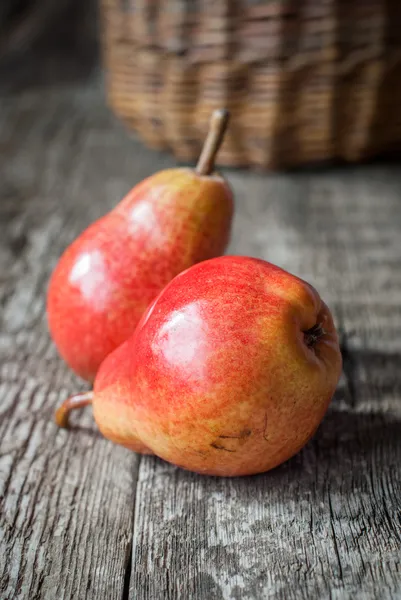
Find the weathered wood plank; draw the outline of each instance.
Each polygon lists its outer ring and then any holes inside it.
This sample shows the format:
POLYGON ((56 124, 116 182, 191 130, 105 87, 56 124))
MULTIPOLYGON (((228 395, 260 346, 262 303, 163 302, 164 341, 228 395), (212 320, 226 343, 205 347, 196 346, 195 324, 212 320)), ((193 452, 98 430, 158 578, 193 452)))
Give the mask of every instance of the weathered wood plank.
POLYGON ((44 313, 45 287, 59 252, 92 220, 109 209, 134 183, 154 171, 173 164, 168 157, 149 152, 127 137, 105 108, 100 92, 91 84, 85 88, 69 88, 44 94, 32 93, 0 102, 0 219, 3 226, 0 238, 0 297, 2 313, 0 340, 0 598, 138 598, 255 599, 262 598, 401 598, 400 541, 401 386, 400 231, 401 178, 396 168, 375 167, 319 174, 267 176, 229 172, 239 202, 231 251, 265 257, 313 282, 332 307, 342 334, 346 370, 332 408, 314 440, 294 459, 268 475, 233 480, 201 477, 179 470, 156 459, 138 457, 99 438, 89 412, 79 416, 80 427, 69 433, 57 430, 51 420, 54 404, 80 384, 60 362, 47 334, 44 313), (130 580, 130 552, 134 522, 132 572, 130 580))
POLYGON ((139 471, 135 520, 133 569, 129 596, 136 600, 188 598, 226 600, 338 598, 388 599, 401 597, 401 369, 401 269, 400 218, 401 170, 375 166, 323 174, 296 174, 265 177, 234 172, 229 175, 237 195, 237 217, 231 252, 256 255, 271 260, 313 283, 332 307, 341 332, 345 361, 344 376, 330 410, 313 441, 297 456, 273 472, 259 476, 233 480, 199 477, 149 457, 143 458, 139 471))
POLYGON ((112 599, 123 597, 126 571, 132 544, 132 529, 138 459, 136 455, 103 440, 96 430, 90 412, 79 416, 79 430, 68 432, 59 430, 52 421, 54 406, 68 394, 83 386, 62 363, 49 339, 45 318, 45 290, 52 267, 65 246, 92 220, 105 212, 139 179, 153 170, 154 154, 146 152, 128 138, 106 109, 98 89, 92 86, 87 89, 70 89, 33 93, 1 100, 0 121, 0 221, 2 226, 0 238, 0 289, 1 311, 0 358, 0 594, 1 600, 72 598, 112 599))

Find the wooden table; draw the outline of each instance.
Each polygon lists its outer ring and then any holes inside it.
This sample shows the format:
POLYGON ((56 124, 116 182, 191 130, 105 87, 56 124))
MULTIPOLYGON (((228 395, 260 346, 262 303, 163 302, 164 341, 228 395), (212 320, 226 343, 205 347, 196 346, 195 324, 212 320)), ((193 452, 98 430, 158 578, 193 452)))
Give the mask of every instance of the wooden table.
POLYGON ((129 136, 107 110, 98 81, 51 91, 30 92, 0 100, 0 211, 1 225, 0 286, 2 311, 0 429, 0 600, 28 599, 243 600, 264 599, 401 599, 401 551, 400 528, 401 480, 401 167, 379 165, 317 172, 265 175, 236 171, 227 172, 238 202, 231 252, 265 257, 313 283, 333 310, 339 328, 344 359, 344 373, 331 408, 314 439, 292 460, 270 473, 255 477, 231 479, 203 477, 178 469, 155 458, 140 457, 101 438, 93 422, 90 409, 75 416, 73 431, 59 430, 51 420, 55 406, 70 393, 83 388, 58 357, 46 329, 45 298, 47 280, 61 252, 88 223, 111 209, 129 188, 153 171, 174 165, 172 157, 151 152, 129 136))

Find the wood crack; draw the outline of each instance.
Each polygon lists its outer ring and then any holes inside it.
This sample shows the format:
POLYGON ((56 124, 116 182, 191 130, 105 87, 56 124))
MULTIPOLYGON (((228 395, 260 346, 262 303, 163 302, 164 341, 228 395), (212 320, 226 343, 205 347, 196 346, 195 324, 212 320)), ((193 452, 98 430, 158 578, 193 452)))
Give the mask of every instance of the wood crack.
POLYGON ((133 546, 133 536, 131 536, 131 540, 127 549, 127 558, 125 566, 124 579, 124 583, 122 595, 122 600, 129 600, 130 594, 130 586, 132 570, 133 546))
POLYGON ((142 455, 138 455, 139 457, 134 478, 132 484, 134 492, 134 500, 132 510, 132 531, 129 543, 127 547, 127 556, 125 564, 124 577, 124 582, 121 600, 129 600, 130 596, 130 591, 131 579, 134 568, 134 556, 136 548, 135 545, 135 514, 137 505, 138 485, 139 473, 142 462, 142 455))
POLYGON ((330 526, 335 553, 337 560, 339 572, 339 579, 343 580, 343 571, 337 539, 336 533, 334 527, 334 522, 335 518, 332 505, 332 501, 330 491, 328 489, 329 508, 330 512, 330 526))

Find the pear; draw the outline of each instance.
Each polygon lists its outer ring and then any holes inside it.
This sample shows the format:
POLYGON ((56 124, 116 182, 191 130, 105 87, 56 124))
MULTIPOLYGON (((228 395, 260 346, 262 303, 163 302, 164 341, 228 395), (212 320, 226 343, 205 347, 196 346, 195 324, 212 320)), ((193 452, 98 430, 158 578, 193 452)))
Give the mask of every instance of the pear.
POLYGON ((102 361, 132 334, 146 308, 162 289, 179 273, 196 263, 223 254, 229 240, 233 211, 233 195, 227 182, 214 171, 214 160, 223 138, 228 122, 228 111, 218 110, 212 114, 209 132, 196 169, 178 168, 161 171, 146 179, 133 188, 113 210, 92 224, 69 246, 61 257, 51 277, 47 299, 47 312, 50 332, 60 354, 71 368, 84 379, 92 382, 102 361))
POLYGON ((313 287, 297 277, 267 262, 249 257, 225 256, 202 262, 181 273, 162 291, 141 320, 133 336, 108 356, 99 369, 92 392, 70 398, 56 412, 56 422, 62 426, 68 425, 68 414, 72 408, 92 403, 95 421, 105 437, 137 452, 152 453, 169 462, 195 472, 223 476, 249 475, 269 470, 287 460, 302 448, 315 432, 327 409, 341 373, 342 361, 337 334, 330 311, 313 287))

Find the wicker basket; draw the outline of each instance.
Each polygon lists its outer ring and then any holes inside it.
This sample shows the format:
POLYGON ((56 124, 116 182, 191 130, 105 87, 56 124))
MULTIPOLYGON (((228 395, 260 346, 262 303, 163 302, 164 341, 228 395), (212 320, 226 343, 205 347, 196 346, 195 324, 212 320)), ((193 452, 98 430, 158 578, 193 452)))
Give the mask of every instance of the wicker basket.
POLYGON ((231 125, 219 156, 220 165, 255 165, 265 168, 275 168, 327 160, 355 161, 387 151, 398 150, 401 146, 401 0, 102 0, 104 59, 108 76, 108 98, 113 110, 153 148, 170 148, 180 160, 193 160, 198 156, 212 109, 227 107, 232 115, 231 125))

